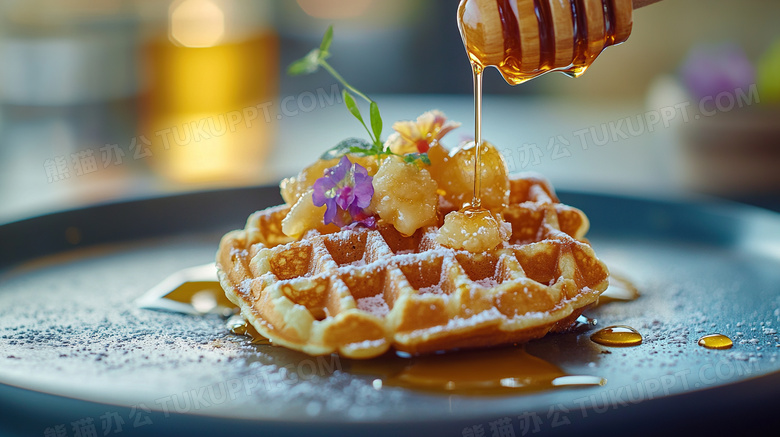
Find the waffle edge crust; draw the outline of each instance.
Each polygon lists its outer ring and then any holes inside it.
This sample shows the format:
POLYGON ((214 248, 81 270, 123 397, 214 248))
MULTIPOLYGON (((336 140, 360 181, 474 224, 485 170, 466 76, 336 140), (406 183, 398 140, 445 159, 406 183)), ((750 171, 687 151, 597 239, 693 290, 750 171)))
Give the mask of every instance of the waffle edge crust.
POLYGON ((545 179, 531 175, 516 175, 510 178, 510 203, 502 212, 504 219, 513 226, 510 241, 488 252, 477 254, 445 248, 436 242, 438 227, 425 227, 408 237, 381 223, 375 231, 359 227, 325 235, 312 230, 296 242, 282 233, 280 223, 290 209, 284 204, 251 214, 244 229, 231 231, 222 238, 216 260, 219 280, 228 297, 257 331, 277 344, 312 355, 336 353, 348 358, 364 359, 381 355, 391 348, 413 354, 524 342, 568 329, 585 308, 596 302, 608 284, 608 271, 584 237, 590 225, 586 216, 578 209, 561 204, 545 179))

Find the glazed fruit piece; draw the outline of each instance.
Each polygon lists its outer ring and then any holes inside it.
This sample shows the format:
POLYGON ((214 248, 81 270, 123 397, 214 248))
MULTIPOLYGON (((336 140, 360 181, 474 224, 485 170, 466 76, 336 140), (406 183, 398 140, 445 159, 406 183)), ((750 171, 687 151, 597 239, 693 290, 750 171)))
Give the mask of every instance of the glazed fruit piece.
MULTIPOLYGON (((431 162, 430 171, 433 178, 437 183, 443 201, 441 206, 446 209, 455 210, 459 209, 472 200, 474 192, 474 147, 469 147, 468 142, 448 152, 442 145, 432 146, 428 153, 431 162)), ((494 211, 499 211, 507 205, 509 193, 508 170, 505 162, 499 151, 491 143, 483 142, 483 148, 481 160, 482 174, 482 186, 481 195, 482 207, 494 211)))
POLYGON ((436 191, 437 187, 428 170, 414 164, 406 163, 399 157, 393 156, 384 159, 373 180, 374 192, 373 200, 368 210, 377 214, 381 220, 392 225, 401 233, 405 235, 411 235, 419 228, 436 225, 438 196, 436 191))

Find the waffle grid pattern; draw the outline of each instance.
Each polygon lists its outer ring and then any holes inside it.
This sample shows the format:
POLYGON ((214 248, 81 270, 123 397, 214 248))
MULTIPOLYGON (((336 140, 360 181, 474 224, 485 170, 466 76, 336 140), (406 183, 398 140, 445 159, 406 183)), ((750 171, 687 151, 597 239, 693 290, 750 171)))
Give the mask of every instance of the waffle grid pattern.
POLYGON ((228 297, 257 330, 275 343, 314 355, 337 352, 348 358, 371 358, 393 348, 414 354, 526 341, 543 336, 548 332, 565 330, 606 289, 608 273, 583 237, 589 225, 582 211, 560 204, 548 184, 541 179, 528 176, 511 179, 510 205, 502 213, 514 231, 509 243, 481 255, 449 249, 436 244, 437 227, 424 228, 407 238, 390 226, 380 226, 377 230, 350 229, 328 235, 311 232, 299 241, 292 241, 281 233, 280 224, 288 209, 282 205, 252 214, 245 229, 231 232, 223 237, 217 257, 219 279, 228 297))

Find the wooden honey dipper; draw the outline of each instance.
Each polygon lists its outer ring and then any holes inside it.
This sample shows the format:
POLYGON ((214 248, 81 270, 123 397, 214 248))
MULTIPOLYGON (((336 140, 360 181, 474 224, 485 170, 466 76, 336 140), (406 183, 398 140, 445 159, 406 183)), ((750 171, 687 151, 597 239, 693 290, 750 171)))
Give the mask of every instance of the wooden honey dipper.
POLYGON ((482 148, 482 79, 484 67, 495 66, 509 84, 519 84, 550 71, 559 71, 575 77, 582 75, 604 48, 626 41, 631 32, 633 10, 661 0, 460 0, 457 19, 461 35, 473 69, 475 121, 474 195, 469 207, 477 210, 481 209, 482 148))
POLYGON ((461 0, 458 10, 458 25, 471 62, 480 71, 488 66, 495 66, 509 83, 518 84, 549 71, 560 71, 575 77, 581 75, 601 52, 606 47, 624 42, 632 32, 632 10, 660 1, 659 0, 461 0))

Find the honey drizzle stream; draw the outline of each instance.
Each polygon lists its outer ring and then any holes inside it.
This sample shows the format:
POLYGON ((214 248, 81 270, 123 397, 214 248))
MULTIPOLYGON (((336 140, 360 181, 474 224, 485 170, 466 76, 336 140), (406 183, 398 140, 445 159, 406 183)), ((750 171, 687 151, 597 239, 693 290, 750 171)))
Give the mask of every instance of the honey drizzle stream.
MULTIPOLYGON (((528 71, 522 67, 521 30, 511 4, 512 0, 495 0, 502 31, 504 54, 504 60, 494 65, 502 74, 508 82, 519 84, 549 71, 560 71, 572 77, 581 76, 604 47, 615 43, 615 13, 608 0, 601 0, 604 23, 604 45, 598 52, 592 53, 589 48, 587 19, 583 2, 579 0, 570 0, 574 50, 572 64, 567 67, 555 66, 556 39, 554 34, 553 15, 547 0, 533 0, 534 12, 538 26, 539 48, 539 65, 528 71)), ((468 33, 476 30, 468 30, 463 22, 463 11, 461 7, 458 14, 459 25, 473 70, 474 101, 475 113, 475 142, 474 192, 470 207, 481 209, 481 167, 482 139, 482 80, 484 68, 490 65, 484 65, 477 48, 470 45, 467 38, 468 33)))
POLYGON ((475 125, 475 159, 474 182, 474 192, 471 207, 478 209, 481 207, 481 164, 482 142, 482 88, 483 68, 476 63, 472 63, 473 73, 474 95, 475 125))

